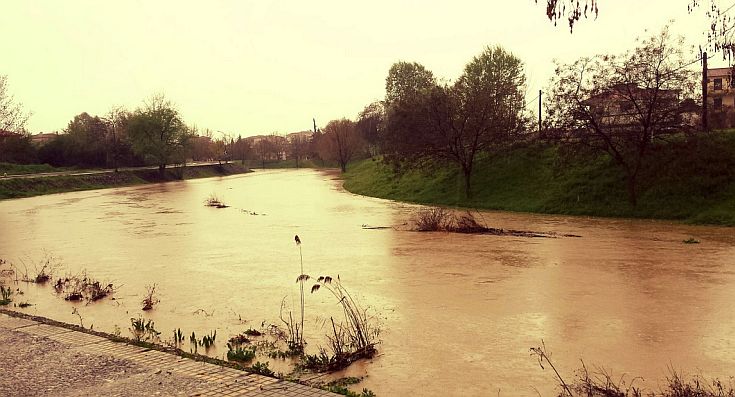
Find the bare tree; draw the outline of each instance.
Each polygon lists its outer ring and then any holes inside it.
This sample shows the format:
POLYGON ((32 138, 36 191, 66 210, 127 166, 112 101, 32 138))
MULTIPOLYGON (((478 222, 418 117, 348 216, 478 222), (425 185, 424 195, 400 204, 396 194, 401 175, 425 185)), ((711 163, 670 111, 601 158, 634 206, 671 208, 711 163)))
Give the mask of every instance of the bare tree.
POLYGON ((583 58, 572 64, 557 66, 557 76, 552 81, 552 100, 548 110, 547 125, 570 148, 587 149, 593 153, 609 155, 625 174, 630 204, 636 205, 640 173, 656 141, 694 127, 697 124, 686 118, 682 109, 682 100, 693 95, 696 84, 695 73, 684 66, 689 64, 683 49, 683 38, 674 41, 666 28, 659 35, 640 41, 637 48, 620 56, 603 55, 592 58, 583 58))
POLYGON ((322 157, 336 161, 339 163, 341 171, 346 172, 347 164, 352 160, 354 155, 359 151, 363 143, 358 133, 354 122, 343 117, 342 119, 330 121, 324 129, 323 134, 320 138, 320 146, 322 157))
POLYGON ((25 132, 25 125, 31 113, 25 113, 21 104, 16 102, 14 98, 9 92, 7 75, 0 75, 0 130, 15 132, 25 132))
POLYGON ((289 136, 289 156, 295 160, 295 164, 296 168, 300 168, 300 160, 305 157, 308 150, 309 139, 306 135, 307 131, 299 133, 297 133, 289 136))

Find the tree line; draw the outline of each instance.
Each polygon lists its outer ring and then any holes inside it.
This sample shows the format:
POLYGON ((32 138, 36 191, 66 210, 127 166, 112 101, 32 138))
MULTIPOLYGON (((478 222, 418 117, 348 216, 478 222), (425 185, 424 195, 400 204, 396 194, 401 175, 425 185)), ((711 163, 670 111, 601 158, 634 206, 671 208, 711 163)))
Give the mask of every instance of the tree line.
POLYGON ((333 158, 339 159, 342 169, 356 155, 378 155, 398 173, 408 169, 430 170, 437 166, 453 166, 460 170, 464 180, 464 195, 472 196, 472 176, 478 159, 504 154, 519 146, 543 144, 556 147, 562 159, 585 161, 606 160, 619 171, 626 184, 630 203, 636 205, 641 187, 641 172, 666 166, 650 163, 651 154, 665 149, 670 142, 692 139, 701 131, 701 97, 698 90, 697 74, 692 70, 694 51, 685 48, 682 37, 673 37, 665 27, 660 33, 638 40, 635 47, 621 54, 603 54, 556 65, 555 75, 545 89, 547 97, 543 121, 539 126, 528 106, 539 98, 527 94, 523 61, 501 46, 487 47, 467 63, 461 75, 452 81, 440 80, 426 67, 416 62, 397 62, 388 70, 384 99, 367 105, 354 123, 344 119, 331 121, 324 133, 329 139, 333 158))
MULTIPOLYGON (((105 166, 157 164, 160 168, 187 160, 258 160, 264 168, 268 161, 294 159, 297 167, 306 159, 318 160, 324 165, 338 165, 344 173, 351 161, 369 157, 380 158, 398 173, 408 169, 430 170, 438 166, 455 166, 463 175, 465 196, 472 196, 472 178, 478 159, 501 155, 520 145, 555 145, 561 155, 587 160, 608 159, 625 180, 631 204, 636 204, 640 188, 641 170, 665 166, 649 163, 651 153, 664 148, 667 142, 692 136, 699 131, 701 98, 698 94, 696 73, 692 71, 692 51, 684 48, 683 39, 674 37, 665 29, 659 33, 638 41, 635 47, 621 54, 603 54, 556 66, 555 74, 545 90, 546 104, 541 126, 527 106, 537 100, 527 93, 524 62, 511 52, 499 46, 486 47, 466 64, 460 76, 453 80, 438 79, 429 69, 417 62, 396 62, 388 69, 384 98, 366 105, 353 120, 346 118, 331 120, 321 129, 314 120, 313 130, 287 136, 274 134, 245 138, 226 135, 213 141, 211 130, 198 137, 198 129, 185 125, 175 107, 161 96, 154 96, 133 112, 115 108, 102 118, 82 113, 72 120, 63 135, 37 150, 38 160, 58 166, 75 159, 89 165, 105 166)), ((23 120, 15 111, 15 120, 23 120)))

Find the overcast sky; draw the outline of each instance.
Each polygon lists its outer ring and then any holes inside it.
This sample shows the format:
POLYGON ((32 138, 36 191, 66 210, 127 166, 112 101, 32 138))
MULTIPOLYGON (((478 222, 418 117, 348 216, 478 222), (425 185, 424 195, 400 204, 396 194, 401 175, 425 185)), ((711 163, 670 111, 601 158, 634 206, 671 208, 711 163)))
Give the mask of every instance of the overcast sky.
POLYGON ((31 132, 63 130, 74 115, 84 112, 103 116, 114 104, 134 109, 153 93, 162 92, 177 105, 187 124, 246 136, 272 132, 287 133, 311 128, 313 116, 321 127, 333 118, 354 118, 365 105, 384 96, 385 77, 391 64, 400 60, 420 62, 441 78, 456 79, 465 65, 487 45, 501 45, 525 61, 528 83, 528 99, 532 99, 553 74, 553 58, 571 62, 581 56, 603 53, 617 53, 633 47, 635 37, 657 32, 672 19, 672 31, 684 35, 693 45, 704 44, 707 25, 702 9, 690 16, 687 12, 687 0, 599 0, 600 15, 596 21, 582 21, 572 35, 566 26, 554 27, 545 17, 545 0, 536 5, 533 0, 470 0, 436 1, 378 0, 357 2, 345 0, 152 1, 3 0, 0 10, 0 75, 8 75, 11 93, 33 113, 28 126, 31 132))

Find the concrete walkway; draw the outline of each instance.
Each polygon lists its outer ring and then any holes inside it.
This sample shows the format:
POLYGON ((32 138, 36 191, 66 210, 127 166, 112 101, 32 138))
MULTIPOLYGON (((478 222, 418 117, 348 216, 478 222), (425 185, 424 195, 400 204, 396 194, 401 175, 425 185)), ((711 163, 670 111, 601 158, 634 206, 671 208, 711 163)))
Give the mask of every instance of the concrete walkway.
POLYGON ((156 350, 111 341, 102 337, 44 324, 31 320, 0 314, 0 395, 25 396, 85 396, 94 395, 117 396, 163 396, 174 395, 197 396, 267 396, 302 397, 337 396, 332 393, 310 387, 203 362, 199 362, 156 350))

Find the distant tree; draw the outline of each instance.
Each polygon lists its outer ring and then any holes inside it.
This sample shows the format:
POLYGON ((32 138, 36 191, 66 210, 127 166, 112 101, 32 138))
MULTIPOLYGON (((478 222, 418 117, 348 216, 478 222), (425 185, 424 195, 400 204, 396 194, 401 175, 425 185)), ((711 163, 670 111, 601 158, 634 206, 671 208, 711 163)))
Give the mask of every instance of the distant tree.
POLYGON ((358 133, 354 122, 343 117, 342 119, 330 121, 324 129, 323 134, 320 138, 320 150, 322 158, 335 161, 339 163, 341 171, 346 172, 347 165, 361 148, 363 143, 358 133))
POLYGON ((625 176, 630 204, 636 206, 638 195, 639 175, 657 141, 664 140, 669 136, 693 128, 693 123, 683 115, 682 100, 693 97, 697 83, 696 74, 685 66, 689 64, 689 58, 683 49, 683 38, 674 39, 665 28, 660 34, 640 41, 636 48, 620 56, 607 55, 581 59, 571 64, 559 65, 552 83, 551 101, 547 109, 548 129, 558 134, 565 147, 577 152, 608 155, 620 168, 625 176))
POLYGON ((215 154, 214 143, 212 139, 213 135, 210 130, 205 130, 204 135, 198 135, 191 138, 191 147, 192 159, 195 161, 209 161, 215 158, 217 156, 215 154))
POLYGON ((158 166, 159 172, 163 173, 167 164, 184 163, 188 153, 190 140, 193 135, 181 118, 178 111, 169 100, 159 94, 153 96, 145 102, 143 106, 135 111, 129 122, 128 133, 135 152, 149 159, 158 166))
POLYGON ((240 160, 242 165, 245 165, 245 161, 250 158, 252 149, 248 140, 244 139, 239 135, 237 139, 234 143, 233 152, 233 158, 240 160))
POLYGON ((436 85, 432 89, 405 100, 398 101, 388 109, 386 121, 386 155, 389 160, 411 166, 422 166, 426 161, 454 163, 459 167, 464 178, 465 194, 468 198, 471 194, 471 179, 476 159, 479 153, 491 154, 511 144, 524 127, 524 99, 525 79, 522 61, 500 47, 488 47, 466 65, 462 75, 453 85, 436 85))
POLYGON ((308 151, 309 139, 302 133, 294 135, 289 136, 289 157, 294 159, 296 168, 300 168, 300 160, 306 156, 308 151))
POLYGON ((65 130, 68 138, 68 143, 65 153, 66 162, 70 165, 77 165, 103 167, 107 165, 108 151, 109 146, 107 139, 108 127, 104 121, 99 117, 83 112, 72 119, 65 130))
POLYGON ((0 75, 0 135, 4 132, 16 133, 20 135, 9 136, 7 137, 0 136, 0 158, 0 162, 31 163, 37 160, 36 148, 32 144, 29 136, 25 129, 26 123, 29 117, 29 113, 25 113, 21 104, 16 102, 14 98, 9 92, 7 76, 0 75))
POLYGON ((122 158, 130 156, 130 146, 127 137, 127 128, 129 120, 131 116, 130 112, 120 106, 115 106, 108 112, 102 120, 106 124, 107 146, 107 162, 110 167, 117 171, 122 158))
POLYGON ((389 106, 395 102, 409 99, 435 86, 436 80, 433 73, 420 64, 415 62, 405 62, 401 61, 393 64, 389 70, 386 80, 386 93, 385 102, 389 106))
POLYGON ((19 133, 25 132, 25 126, 30 114, 25 112, 21 104, 16 102, 12 94, 9 92, 7 75, 0 75, 0 131, 5 131, 19 133))
POLYGON ((0 136, 0 162, 27 164, 36 162, 38 158, 36 147, 32 143, 29 133, 20 134, 6 137, 0 136))
POLYGON ((381 138, 381 134, 385 117, 385 107, 382 101, 376 101, 366 106, 359 114, 356 127, 359 134, 367 146, 370 156, 374 156, 378 154, 379 150, 379 143, 381 138))

